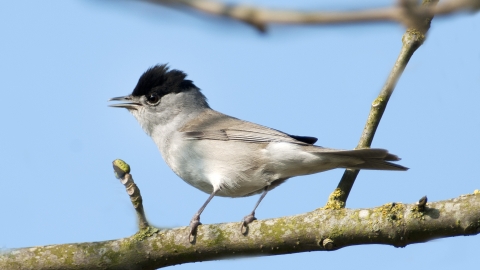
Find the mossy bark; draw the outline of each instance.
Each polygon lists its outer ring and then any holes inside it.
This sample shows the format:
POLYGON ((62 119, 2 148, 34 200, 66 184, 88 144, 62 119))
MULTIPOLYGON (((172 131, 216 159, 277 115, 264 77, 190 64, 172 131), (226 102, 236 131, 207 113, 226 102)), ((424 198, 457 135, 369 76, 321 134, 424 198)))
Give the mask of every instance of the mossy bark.
POLYGON ((422 212, 415 204, 389 203, 372 209, 318 209, 311 212, 299 215, 274 219, 256 221, 250 224, 246 235, 240 233, 240 223, 230 223, 199 226, 195 243, 190 243, 188 238, 189 228, 184 227, 167 230, 146 229, 131 237, 111 241, 57 245, 11 250, 0 255, 0 269, 9 270, 20 269, 24 270, 31 269, 155 269, 178 264, 247 256, 264 256, 313 251, 334 250, 354 245, 371 244, 383 244, 401 247, 414 243, 420 243, 444 237, 474 235, 480 233, 480 193, 464 195, 454 199, 427 204, 422 212))

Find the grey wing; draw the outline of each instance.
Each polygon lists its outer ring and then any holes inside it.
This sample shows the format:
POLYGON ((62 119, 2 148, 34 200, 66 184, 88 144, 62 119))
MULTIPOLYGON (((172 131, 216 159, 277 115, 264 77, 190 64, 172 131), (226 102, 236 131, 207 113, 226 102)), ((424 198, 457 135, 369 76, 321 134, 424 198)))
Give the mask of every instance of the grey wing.
POLYGON ((254 143, 285 142, 302 145, 310 145, 316 142, 317 139, 313 137, 289 135, 280 131, 256 124, 228 116, 212 110, 208 110, 200 115, 180 129, 186 139, 200 140, 204 139, 209 140, 238 141, 254 143))
MULTIPOLYGON (((329 160, 331 166, 320 166, 322 171, 340 167, 344 168, 361 169, 394 170, 407 170, 408 168, 389 162, 400 160, 397 156, 390 154, 386 149, 367 149, 347 150, 333 149, 312 145, 317 139, 312 137, 294 136, 266 127, 231 117, 212 110, 208 110, 186 124, 179 130, 187 140, 211 140, 234 141, 253 143, 288 142, 289 143, 299 145, 302 152, 306 152, 323 157, 318 160, 324 163, 329 160)), ((289 155, 284 157, 290 161, 295 159, 289 159, 289 155)))

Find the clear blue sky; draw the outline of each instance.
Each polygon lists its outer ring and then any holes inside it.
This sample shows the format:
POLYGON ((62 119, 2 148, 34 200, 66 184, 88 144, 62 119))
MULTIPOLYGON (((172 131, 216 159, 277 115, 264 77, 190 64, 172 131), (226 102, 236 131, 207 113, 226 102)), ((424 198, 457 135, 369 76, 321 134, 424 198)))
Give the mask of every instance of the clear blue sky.
MULTIPOLYGON (((172 68, 184 70, 209 99, 210 105, 219 111, 294 134, 319 137, 318 145, 348 149, 356 146, 372 102, 382 86, 398 54, 404 29, 396 24, 377 24, 330 26, 273 26, 266 36, 240 23, 180 11, 137 1, 75 0, 25 1, 18 0, 0 2, 0 88, 2 100, 0 108, 1 135, 0 144, 1 184, 0 249, 52 244, 108 240, 130 236, 136 232, 135 214, 123 186, 114 178, 111 162, 118 157, 132 165, 132 173, 143 194, 145 208, 151 224, 164 227, 185 226, 208 196, 184 183, 167 167, 153 143, 127 111, 107 107, 109 98, 130 93, 142 72, 156 63, 169 63, 172 68)), ((394 92, 372 146, 386 148, 403 158, 401 164, 412 168, 407 172, 361 171, 347 204, 348 208, 368 208, 391 202, 413 203, 426 194, 430 201, 449 199, 480 189, 479 165, 480 137, 480 17, 479 13, 434 20, 426 42, 414 55, 394 92)), ((333 252, 315 252, 283 256, 250 258, 181 265, 174 269, 210 269, 214 268, 245 269, 287 269, 296 267, 402 269, 412 266, 429 269, 470 268, 478 266, 479 236, 442 239, 401 249, 377 245, 351 247, 333 252)), ((268 195, 257 211, 257 218, 263 219, 303 213, 323 206, 342 175, 342 169, 316 175, 291 179, 268 195)), ((202 216, 202 223, 239 222, 251 210, 258 196, 240 199, 214 198, 202 216)), ((313 9, 342 9, 363 7, 358 1, 263 1, 250 1, 268 6, 313 9)), ((366 7, 389 5, 394 1, 371 1, 364 1, 366 7)))

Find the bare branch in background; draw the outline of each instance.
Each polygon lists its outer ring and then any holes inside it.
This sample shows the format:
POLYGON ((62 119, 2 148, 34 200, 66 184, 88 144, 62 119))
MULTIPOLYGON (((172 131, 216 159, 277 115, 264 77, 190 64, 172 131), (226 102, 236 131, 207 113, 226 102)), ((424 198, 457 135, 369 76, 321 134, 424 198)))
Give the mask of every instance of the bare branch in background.
POLYGON ((413 27, 417 28, 423 24, 424 19, 436 15, 446 15, 459 12, 470 11, 474 12, 480 9, 480 0, 452 0, 444 1, 440 4, 436 6, 421 5, 415 0, 399 0, 397 6, 391 7, 353 11, 334 12, 328 11, 309 11, 270 9, 248 5, 238 4, 227 4, 220 2, 208 0, 146 0, 154 3, 184 7, 203 12, 216 16, 220 16, 244 22, 254 27, 262 32, 266 31, 267 25, 272 24, 300 24, 305 25, 374 22, 380 21, 387 22, 396 22, 404 25, 408 28, 413 27))

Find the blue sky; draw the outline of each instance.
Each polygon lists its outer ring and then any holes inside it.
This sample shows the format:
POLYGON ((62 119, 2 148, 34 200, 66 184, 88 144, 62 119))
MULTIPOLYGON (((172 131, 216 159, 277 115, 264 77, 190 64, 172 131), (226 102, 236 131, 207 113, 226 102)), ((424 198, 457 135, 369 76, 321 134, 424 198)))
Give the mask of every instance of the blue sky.
MULTIPOLYGON (((52 244, 109 240, 130 236, 136 232, 135 214, 122 185, 114 178, 111 163, 116 158, 125 159, 132 167, 132 173, 143 194, 145 210, 152 224, 162 227, 185 226, 208 196, 181 181, 165 164, 154 144, 127 111, 107 107, 109 98, 129 94, 140 76, 147 68, 158 63, 169 63, 171 67, 185 71, 208 98, 212 108, 233 116, 265 125, 293 134, 319 137, 318 145, 348 149, 356 146, 372 102, 382 86, 398 54, 404 29, 396 24, 374 24, 331 26, 273 26, 265 36, 240 23, 176 10, 138 1, 75 0, 26 1, 19 0, 0 2, 0 89, 3 101, 0 110, 1 123, 0 160, 2 175, 0 249, 52 244)), ((403 158, 401 164, 411 168, 408 172, 361 171, 347 203, 348 208, 369 208, 392 202, 413 203, 426 194, 430 201, 449 199, 480 189, 480 179, 477 172, 480 128, 480 35, 480 13, 434 19, 427 41, 413 56, 392 97, 372 145, 387 149, 403 158)), ((282 256, 249 258, 181 265, 174 269, 204 269, 219 268, 239 269, 292 268, 301 265, 342 268, 401 269, 411 266, 444 269, 451 267, 464 268, 478 265, 479 236, 442 239, 401 249, 377 245, 351 247, 333 252, 315 252, 282 256)), ((323 206, 342 175, 342 169, 291 179, 268 195, 257 210, 257 218, 263 219, 303 213, 323 206)), ((201 217, 203 223, 236 222, 250 212, 258 196, 240 199, 214 198, 201 217)), ((391 5, 393 1, 317 1, 264 1, 248 1, 274 7, 313 9, 343 9, 391 5)))

